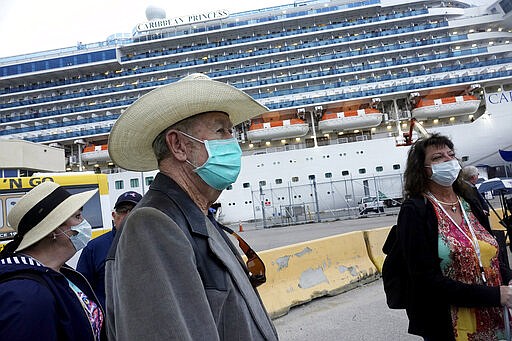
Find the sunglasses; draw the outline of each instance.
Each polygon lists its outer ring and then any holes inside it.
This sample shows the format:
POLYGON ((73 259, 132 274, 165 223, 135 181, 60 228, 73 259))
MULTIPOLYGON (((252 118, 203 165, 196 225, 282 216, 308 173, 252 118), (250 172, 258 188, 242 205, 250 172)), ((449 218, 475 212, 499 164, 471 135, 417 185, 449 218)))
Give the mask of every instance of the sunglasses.
POLYGON ((229 231, 231 235, 232 235, 236 238, 238 242, 240 247, 246 256, 247 258, 246 264, 249 271, 249 278, 251 285, 255 288, 266 282, 265 270, 265 266, 262 260, 257 254, 238 234, 233 231, 229 231))

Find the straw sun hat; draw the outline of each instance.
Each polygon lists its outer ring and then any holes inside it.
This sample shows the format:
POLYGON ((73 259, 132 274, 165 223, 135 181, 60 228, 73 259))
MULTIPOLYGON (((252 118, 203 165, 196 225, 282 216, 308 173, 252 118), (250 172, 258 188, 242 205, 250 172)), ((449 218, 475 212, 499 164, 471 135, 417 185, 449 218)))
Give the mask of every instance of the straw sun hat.
POLYGON ((44 238, 61 225, 86 203, 97 191, 97 189, 83 192, 72 195, 62 187, 53 182, 48 181, 42 183, 35 187, 22 197, 10 211, 8 215, 8 222, 22 237, 21 243, 15 251, 20 251, 30 246, 44 238))
POLYGON ((218 111, 228 114, 232 123, 236 125, 253 117, 268 111, 268 109, 243 92, 228 84, 212 80, 208 76, 201 74, 192 74, 174 83, 160 87, 144 95, 130 106, 126 110, 117 120, 110 133, 108 145, 109 153, 112 161, 122 168, 135 171, 149 171, 157 168, 157 161, 153 153, 152 144, 155 138, 168 127, 180 121, 195 115, 212 111, 218 111))

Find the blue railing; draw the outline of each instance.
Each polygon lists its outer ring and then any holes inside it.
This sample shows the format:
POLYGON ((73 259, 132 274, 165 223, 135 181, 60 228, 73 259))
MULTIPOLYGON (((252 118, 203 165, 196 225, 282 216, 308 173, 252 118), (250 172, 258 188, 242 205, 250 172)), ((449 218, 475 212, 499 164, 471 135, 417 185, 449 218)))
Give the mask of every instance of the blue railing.
POLYGON ((27 132, 34 131, 38 131, 48 129, 59 128, 63 127, 80 125, 92 123, 102 122, 106 121, 115 120, 121 115, 119 114, 110 114, 112 115, 98 117, 73 120, 59 122, 48 124, 42 124, 37 126, 33 126, 11 129, 5 129, 0 132, 0 136, 9 135, 27 132))
MULTIPOLYGON (((512 57, 492 60, 460 64, 425 70, 419 70, 415 71, 398 73, 394 75, 390 74, 372 77, 367 77, 363 80, 352 79, 352 80, 341 81, 334 83, 328 83, 317 86, 300 87, 267 93, 250 93, 254 98, 259 99, 293 94, 297 94, 346 86, 360 85, 389 80, 396 80, 428 74, 432 74, 481 67, 504 64, 512 62, 512 57)), ((7 117, 0 118, 1 123, 20 121, 37 118, 41 118, 100 109, 125 106, 134 102, 138 98, 114 100, 107 103, 101 103, 93 105, 86 105, 43 112, 24 114, 7 117)), ((321 71, 305 75, 297 75, 287 77, 287 81, 298 79, 304 79, 304 76, 308 76, 308 78, 337 75, 332 69, 328 71, 321 71)), ((486 49, 473 49, 475 53, 486 52, 486 49)), ((451 52, 453 53, 460 53, 467 54, 462 51, 451 52)), ((445 55, 443 58, 450 57, 445 55)), ((262 84, 263 80, 258 83, 262 84)))
MULTIPOLYGON (((325 45, 338 44, 344 42, 348 42, 377 37, 442 27, 447 26, 447 22, 439 22, 439 23, 385 31, 365 34, 326 41, 303 44, 298 47, 294 46, 290 46, 279 48, 259 50, 251 53, 235 54, 228 56, 220 56, 212 58, 207 62, 218 62, 269 54, 274 53, 301 49, 325 45)), ((243 38, 229 41, 201 45, 197 45, 193 47, 149 53, 145 53, 131 58, 125 57, 120 58, 123 61, 134 59, 143 59, 158 56, 169 55, 192 51, 199 51, 234 44, 238 44, 246 42, 270 39, 276 37, 299 34, 335 28, 360 24, 359 21, 372 22, 379 18, 390 18, 385 16, 368 19, 362 19, 352 22, 322 26, 322 27, 317 26, 310 28, 278 33, 274 34, 243 38)), ((201 60, 194 60, 190 62, 170 64, 164 67, 140 68, 134 71, 128 70, 118 73, 110 73, 107 75, 85 76, 78 79, 74 79, 51 82, 37 85, 31 85, 10 89, 0 89, 0 94, 23 92, 28 90, 41 89, 69 84, 75 84, 97 80, 121 77, 146 72, 171 69, 197 65, 208 63, 201 60)), ((21 68, 21 65, 28 64, 24 67, 35 69, 34 63, 38 63, 39 67, 47 61, 41 61, 39 62, 32 62, 4 67, 5 68, 21 68)), ((427 10, 405 12, 403 16, 412 16, 427 13, 427 10)), ((58 61, 64 65, 68 63, 61 59, 58 61)), ((78 64, 77 60, 72 62, 78 64)), ((394 14, 393 18, 399 14, 394 14)))
MULTIPOLYGON (((376 17, 365 19, 361 19, 322 26, 315 26, 308 28, 295 29, 289 31, 272 33, 259 36, 254 36, 206 44, 202 44, 176 49, 168 49, 160 51, 127 56, 123 56, 120 60, 125 61, 172 55, 188 52, 199 51, 218 48, 219 47, 242 44, 248 42, 254 42, 276 38, 302 34, 329 30, 359 25, 375 23, 380 21, 394 19, 401 17, 409 17, 421 15, 428 13, 428 10, 424 9, 419 10, 376 17)), ((441 22, 437 25, 433 25, 433 28, 438 27, 446 26, 447 22, 441 22)), ((365 34, 360 36, 354 37, 354 40, 364 39, 365 34)), ((415 31, 419 31, 419 28, 414 30, 415 31)), ((386 36, 393 33, 385 34, 386 36)), ((398 33, 404 33, 399 31, 398 31, 398 33)), ((390 31, 382 31, 386 32, 390 31)))
MULTIPOLYGON (((386 94, 403 91, 415 91, 421 88, 434 88, 447 85, 472 82, 488 80, 494 78, 507 77, 512 75, 511 70, 468 76, 464 76, 441 80, 432 81, 418 82, 397 86, 392 86, 376 89, 349 93, 296 100, 292 100, 284 102, 266 104, 271 110, 276 109, 287 108, 329 102, 346 100, 359 97, 367 97, 386 94)), ((314 86, 302 89, 299 93, 305 94, 317 91, 343 87, 349 85, 355 85, 358 83, 348 84, 344 81, 318 86, 314 86)), ((27 130, 20 131, 6 130, 0 132, 0 135, 6 135, 30 131, 54 128, 56 127, 49 125, 41 125, 36 127, 19 128, 27 130)), ((371 82, 383 81, 397 79, 397 80, 406 76, 411 77, 412 73, 405 73, 396 75, 388 75, 371 80, 371 82)), ((104 116, 95 121, 89 121, 76 120, 71 124, 65 124, 68 126, 116 119, 119 115, 104 116)), ((416 76, 425 75, 425 71, 415 73, 416 76)), ((293 90, 288 90, 284 95, 296 93, 293 90)), ((439 71, 451 71, 441 67, 439 71)), ((512 58, 508 58, 507 62, 512 62, 512 58)), ((30 139, 34 142, 43 142, 37 141, 30 139)), ((54 140, 61 139, 56 137, 54 140)))

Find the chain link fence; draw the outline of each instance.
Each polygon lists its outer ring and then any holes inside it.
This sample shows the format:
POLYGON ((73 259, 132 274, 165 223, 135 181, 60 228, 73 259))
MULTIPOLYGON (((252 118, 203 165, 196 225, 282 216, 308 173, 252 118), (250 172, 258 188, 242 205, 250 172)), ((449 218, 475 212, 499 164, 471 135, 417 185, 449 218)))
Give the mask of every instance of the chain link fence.
POLYGON ((375 204, 382 209, 375 209, 376 214, 396 213, 401 202, 403 183, 403 173, 391 175, 350 178, 345 180, 329 181, 317 181, 314 176, 309 176, 309 184, 298 185, 291 182, 284 186, 260 185, 259 189, 252 191, 252 199, 256 228, 266 228, 276 226, 284 226, 312 222, 318 222, 359 217, 368 214, 374 214, 370 211, 362 212, 364 207, 363 198, 375 198, 375 204))

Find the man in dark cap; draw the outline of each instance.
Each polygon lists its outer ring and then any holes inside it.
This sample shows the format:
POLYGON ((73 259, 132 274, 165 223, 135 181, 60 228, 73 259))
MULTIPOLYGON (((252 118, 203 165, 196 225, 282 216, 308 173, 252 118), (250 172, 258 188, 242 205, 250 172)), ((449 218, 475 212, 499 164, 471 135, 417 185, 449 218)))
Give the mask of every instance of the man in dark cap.
POLYGON ((84 275, 91 285, 103 307, 105 307, 105 260, 116 233, 116 231, 120 228, 123 221, 140 200, 143 197, 138 193, 131 190, 120 195, 116 201, 112 215, 114 226, 112 230, 90 241, 81 253, 77 266, 77 270, 84 275))

